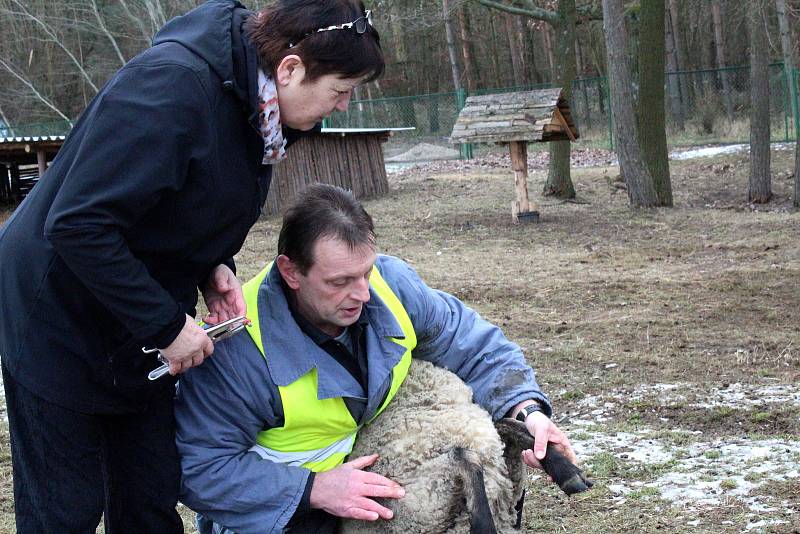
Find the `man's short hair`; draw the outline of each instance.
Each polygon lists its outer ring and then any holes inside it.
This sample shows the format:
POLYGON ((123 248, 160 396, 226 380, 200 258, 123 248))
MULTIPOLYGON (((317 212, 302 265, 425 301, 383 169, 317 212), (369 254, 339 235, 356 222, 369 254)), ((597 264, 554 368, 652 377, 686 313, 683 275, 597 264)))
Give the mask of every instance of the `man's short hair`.
POLYGON ((297 265, 301 273, 305 275, 314 264, 313 249, 315 243, 322 238, 335 238, 347 244, 352 250, 365 245, 375 247, 375 240, 373 220, 351 192, 335 186, 324 184, 313 184, 300 192, 294 202, 284 213, 278 244, 278 253, 287 256, 297 265))

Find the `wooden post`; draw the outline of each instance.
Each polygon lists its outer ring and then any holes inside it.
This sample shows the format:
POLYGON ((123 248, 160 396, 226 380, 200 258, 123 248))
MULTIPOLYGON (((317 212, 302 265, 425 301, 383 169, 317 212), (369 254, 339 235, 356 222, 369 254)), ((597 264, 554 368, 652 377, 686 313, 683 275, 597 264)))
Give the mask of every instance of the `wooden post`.
POLYGON ((43 150, 38 150, 37 153, 37 161, 38 165, 39 179, 41 179, 47 168, 47 163, 46 152, 43 150))
POLYGON ((512 219, 514 223, 525 222, 538 222, 538 208, 535 203, 530 201, 528 193, 527 182, 528 171, 527 166, 527 142, 523 141, 513 141, 509 143, 511 161, 515 179, 516 200, 512 202, 512 219))
POLYGON ((4 202, 10 202, 12 198, 10 186, 10 164, 6 164, 1 167, 3 169, 2 182, 0 185, 0 199, 4 202))
POLYGON ((14 163, 11 167, 9 172, 10 176, 10 193, 11 197, 15 202, 19 202, 21 200, 20 181, 20 175, 19 168, 18 164, 14 163))

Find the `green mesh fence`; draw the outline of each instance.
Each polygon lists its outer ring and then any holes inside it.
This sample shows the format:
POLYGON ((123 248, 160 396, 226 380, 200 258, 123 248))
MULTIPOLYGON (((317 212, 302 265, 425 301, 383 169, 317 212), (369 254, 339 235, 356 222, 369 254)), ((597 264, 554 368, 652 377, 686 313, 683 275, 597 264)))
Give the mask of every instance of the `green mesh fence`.
MULTIPOLYGON (((681 145, 705 143, 744 143, 749 142, 751 104, 750 99, 750 78, 749 67, 730 67, 732 68, 671 73, 666 76, 666 102, 668 142, 673 145, 681 145)), ((773 64, 769 69, 771 137, 773 141, 789 141, 795 138, 795 121, 792 114, 792 89, 782 64, 773 64)))
MULTIPOLYGON (((725 68, 667 73, 665 81, 665 106, 668 143, 672 146, 724 143, 749 143, 750 105, 749 67, 725 68)), ((339 128, 393 127, 415 127, 413 131, 398 134, 393 141, 408 144, 425 141, 446 145, 459 111, 468 95, 463 91, 357 101, 352 102, 347 112, 334 114, 324 125, 339 128)), ((581 133, 580 146, 613 148, 613 124, 606 77, 577 79, 573 84, 570 102, 573 117, 581 133)), ((792 141, 800 135, 800 120, 798 114, 800 71, 785 69, 781 63, 770 65, 770 124, 772 141, 792 141)), ((66 134, 71 126, 66 120, 10 127, 0 124, 0 136, 34 136, 66 134)), ((481 89, 470 94, 481 94, 540 89, 556 86, 550 83, 524 86, 481 89)), ((470 157, 471 149, 467 147, 461 150, 462 156, 470 157)))
MULTIPOLYGON (((665 104, 668 144, 672 146, 749 142, 750 102, 749 66, 667 73, 665 83, 665 104)), ((354 101, 347 112, 334 114, 326 125, 333 127, 415 127, 414 131, 401 134, 401 139, 446 142, 466 96, 451 92, 415 96, 354 101)), ((581 133, 580 146, 613 148, 613 124, 606 77, 577 79, 573 84, 570 102, 573 117, 581 133)), ((772 64, 770 68, 770 120, 772 141, 792 141, 798 134, 798 120, 791 102, 798 100, 799 72, 787 73, 782 64, 772 64)), ((553 83, 525 86, 483 89, 469 94, 482 94, 528 90, 554 87, 553 83)))

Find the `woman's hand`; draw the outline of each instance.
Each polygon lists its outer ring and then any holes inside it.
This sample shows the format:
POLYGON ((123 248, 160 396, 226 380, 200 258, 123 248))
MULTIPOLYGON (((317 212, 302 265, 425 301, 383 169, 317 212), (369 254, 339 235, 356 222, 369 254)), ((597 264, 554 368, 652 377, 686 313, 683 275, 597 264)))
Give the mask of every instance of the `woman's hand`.
POLYGON ((207 283, 202 292, 207 307, 209 311, 208 315, 203 319, 206 324, 217 324, 226 320, 246 315, 246 306, 243 295, 241 284, 231 269, 226 265, 219 265, 212 270, 207 283))
POLYGON ((176 339, 167 347, 160 351, 162 356, 169 362, 170 374, 174 376, 201 364, 214 350, 213 343, 206 333, 195 321, 192 317, 187 314, 184 326, 176 339))

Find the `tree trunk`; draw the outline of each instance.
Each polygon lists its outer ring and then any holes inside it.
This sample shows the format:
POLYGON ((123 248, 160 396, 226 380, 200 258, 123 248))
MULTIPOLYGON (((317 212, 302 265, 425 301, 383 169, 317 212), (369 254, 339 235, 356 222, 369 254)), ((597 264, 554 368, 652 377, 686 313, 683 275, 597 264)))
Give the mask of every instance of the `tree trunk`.
POLYGON ((748 25, 750 36, 750 71, 751 93, 750 139, 751 170, 749 184, 749 201, 755 203, 767 203, 771 198, 770 151, 769 81, 768 62, 768 42, 763 14, 764 0, 749 0, 748 25))
MULTIPOLYGON (((410 70, 410 65, 405 28, 403 24, 403 13, 401 7, 398 3, 389 3, 389 9, 391 30, 394 38, 393 41, 396 62, 402 73, 403 82, 407 84, 411 81, 410 70)), ((412 99, 404 99, 399 102, 398 108, 400 116, 398 118, 400 124, 404 126, 417 127, 416 113, 414 108, 412 99)))
POLYGON ((643 162, 635 136, 635 124, 632 95, 632 82, 627 55, 628 48, 623 9, 623 0, 603 0, 603 21, 608 61, 608 78, 610 86, 612 110, 615 120, 616 147, 622 176, 627 186, 630 203, 635 207, 650 207, 659 204, 652 178, 643 162))
POLYGON ((478 78, 472 45, 470 37, 470 28, 468 15, 466 11, 466 7, 462 6, 458 11, 458 17, 461 39, 463 63, 466 82, 467 91, 474 91, 477 87, 475 81, 478 78))
POLYGON ((523 84, 521 85, 526 85, 530 83, 530 75, 529 60, 527 52, 526 41, 525 37, 526 31, 526 22, 524 18, 520 16, 516 16, 514 19, 514 33, 516 44, 519 54, 523 84))
MULTIPOLYGON (((724 69, 727 67, 725 46, 724 42, 721 7, 719 0, 713 0, 711 4, 712 18, 714 29, 716 58, 718 69, 724 69)), ((723 94, 727 118, 731 125, 734 120, 734 108, 732 98, 730 75, 728 71, 722 70, 720 74, 723 90, 723 94)))
MULTIPOLYGON (((677 70, 688 70, 689 66, 686 54, 681 24, 679 18, 678 0, 669 0, 669 10, 672 30, 677 61, 677 70)), ((680 75, 679 80, 683 102, 683 107, 684 111, 689 109, 694 99, 693 94, 691 81, 687 75, 680 75)))
MULTIPOLYGON (((554 28, 556 34, 558 51, 557 55, 558 61, 557 67, 558 81, 568 102, 572 102, 572 86, 576 73, 576 57, 575 53, 576 33, 576 11, 575 0, 559 0, 557 11, 559 23, 554 28)), ((550 142, 550 158, 547 178, 543 188, 543 195, 566 199, 575 197, 575 191, 570 172, 570 159, 571 147, 569 141, 550 142)))
POLYGON ((545 26, 541 32, 543 40, 543 44, 547 55, 549 69, 550 71, 550 80, 557 79, 558 73, 556 73, 554 53, 553 49, 553 45, 550 33, 550 26, 545 26))
POLYGON ((639 95, 637 116, 638 122, 637 127, 638 140, 643 159, 653 179, 659 206, 673 206, 665 122, 665 70, 665 0, 642 0, 640 15, 640 39, 642 43, 651 43, 647 46, 641 46, 639 50, 639 95))
POLYGON ((781 39, 782 54, 784 59, 784 65, 785 75, 789 89, 792 115, 795 128, 796 144, 795 150, 794 185, 793 205, 800 208, 800 129, 796 123, 798 119, 798 91, 796 75, 796 70, 797 64, 794 51, 791 31, 788 20, 786 4, 785 0, 775 0, 778 17, 781 39))
POLYGON ((518 44, 516 24, 517 15, 509 14, 505 13, 504 16, 506 24, 506 31, 512 64, 514 85, 518 87, 525 84, 523 59, 521 56, 518 44))
POLYGON ((583 127, 587 130, 591 129, 593 125, 591 111, 591 103, 589 97, 587 84, 585 80, 586 74, 586 69, 580 40, 576 31, 575 46, 576 68, 576 79, 580 79, 580 86, 583 103, 583 112, 581 117, 580 117, 583 123, 583 127))
POLYGON ((498 56, 498 40, 495 13, 492 9, 489 14, 489 20, 491 28, 491 46, 490 48, 491 56, 494 60, 490 62, 492 68, 493 78, 490 80, 494 83, 488 83, 484 80, 483 88, 493 88, 498 87, 500 80, 500 74, 498 56))
POLYGON ((445 28, 447 47, 450 61, 453 80, 453 85, 456 92, 461 91, 462 87, 460 67, 458 61, 458 54, 456 50, 455 34, 450 17, 450 11, 448 5, 448 0, 442 0, 443 17, 445 28))
POLYGON ((669 92, 671 113, 676 126, 679 131, 685 130, 685 115, 681 100, 680 79, 677 73, 678 69, 677 55, 675 47, 675 40, 672 28, 671 18, 668 11, 665 15, 665 28, 666 26, 665 47, 668 73, 672 73, 667 77, 669 92))

